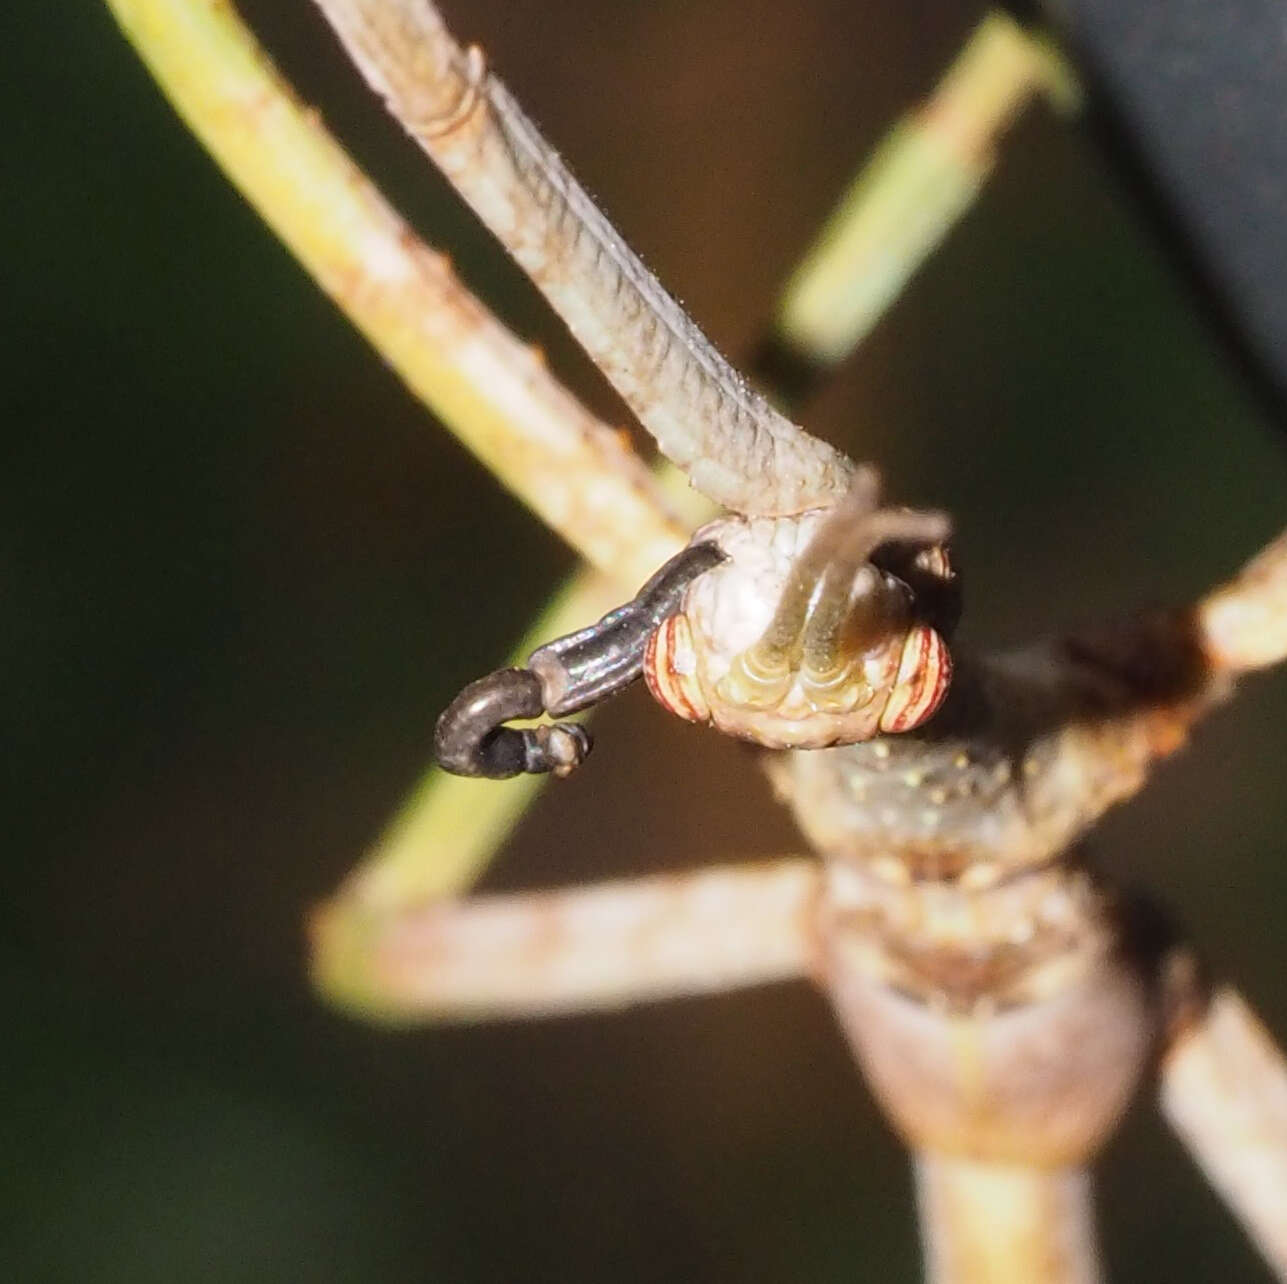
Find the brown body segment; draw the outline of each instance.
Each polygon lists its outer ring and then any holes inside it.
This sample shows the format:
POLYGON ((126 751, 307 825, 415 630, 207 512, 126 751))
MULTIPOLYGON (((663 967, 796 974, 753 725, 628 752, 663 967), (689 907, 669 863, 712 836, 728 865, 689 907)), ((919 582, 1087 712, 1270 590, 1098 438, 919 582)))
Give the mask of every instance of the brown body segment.
POLYGON ((1108 807, 1142 787, 1152 762, 1181 743, 1188 723, 1220 696, 1224 686, 1207 667, 1185 619, 1168 617, 1069 642, 1050 643, 983 661, 964 661, 939 717, 917 731, 822 753, 794 753, 771 761, 771 778, 828 866, 820 920, 820 978, 877 1097, 913 1150, 997 1163, 1066 1169, 1086 1164, 1127 1105, 1163 1029, 1165 942, 1080 864, 1075 843, 1108 807))

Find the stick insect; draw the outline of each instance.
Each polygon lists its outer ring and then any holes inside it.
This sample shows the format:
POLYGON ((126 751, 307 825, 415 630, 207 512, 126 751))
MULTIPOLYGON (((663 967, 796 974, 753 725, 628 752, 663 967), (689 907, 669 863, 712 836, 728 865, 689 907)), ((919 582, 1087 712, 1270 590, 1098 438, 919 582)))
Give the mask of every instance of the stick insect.
MULTIPOLYGON (((1281 1058, 1233 992, 1207 986, 1186 948, 1156 931, 1075 859, 1074 842, 1107 807, 1130 794, 1242 674, 1279 661, 1287 647, 1287 554, 1281 537, 1239 574, 1189 607, 994 657, 958 656, 950 692, 922 667, 913 675, 938 693, 906 725, 833 733, 774 765, 774 779, 826 864, 794 861, 560 894, 402 907, 382 925, 365 965, 388 1006, 419 1014, 529 1013, 730 987, 803 973, 827 988, 872 1085, 915 1154, 929 1270, 936 1280, 1096 1278, 1085 1167, 1156 1055, 1168 1114, 1279 1274, 1287 1273, 1287 1088, 1281 1058)), ((874 634, 881 639, 949 630, 951 612, 913 572, 947 584, 943 524, 931 519, 857 542, 862 557, 819 561, 792 611, 784 588, 815 549, 830 553, 877 510, 850 463, 754 399, 683 320, 675 321, 608 229, 583 240, 588 213, 478 53, 456 47, 429 5, 322 3, 374 85, 564 311, 570 325, 693 479, 742 518, 783 523, 785 559, 769 577, 761 618, 733 662, 766 640, 834 660, 834 628, 811 627, 829 600, 825 584, 888 576, 894 601, 874 634), (867 562, 889 542, 913 545, 901 563, 867 562), (622 307, 643 335, 622 358, 622 307), (756 436, 771 443, 764 458, 747 452, 756 436), (655 339, 659 306, 670 338, 655 339)), ((465 764, 507 774, 513 761, 478 760, 498 729, 465 707, 458 722, 479 735, 446 738, 465 764)), ((865 656, 873 639, 854 592, 842 594, 844 635, 865 656)), ((572 766, 584 743, 552 753, 547 744, 524 766, 572 766)), ((721 572, 713 562, 683 568, 686 594, 721 572)), ((695 543, 739 561, 726 528, 695 543)), ((560 709, 541 681, 539 707, 520 701, 515 714, 560 709)), ((778 749, 800 743, 778 727, 760 739, 778 749)), ((666 594, 654 627, 678 617, 666 594)), ((905 677, 896 662, 880 710, 905 677)))

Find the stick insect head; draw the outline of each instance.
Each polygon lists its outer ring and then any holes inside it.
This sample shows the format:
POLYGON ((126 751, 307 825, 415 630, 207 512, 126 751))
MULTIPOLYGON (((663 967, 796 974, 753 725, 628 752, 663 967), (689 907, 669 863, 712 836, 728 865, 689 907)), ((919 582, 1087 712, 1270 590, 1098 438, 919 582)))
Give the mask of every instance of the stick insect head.
POLYGON ((819 748, 852 743, 919 726, 938 708, 950 682, 951 664, 941 611, 924 598, 949 596, 953 578, 943 545, 950 531, 946 516, 938 513, 879 507, 875 471, 859 469, 847 494, 831 508, 776 518, 725 517, 705 527, 693 538, 718 544, 727 560, 689 587, 681 611, 669 617, 653 635, 645 658, 644 673, 655 699, 683 718, 711 723, 724 732, 773 748, 819 748))

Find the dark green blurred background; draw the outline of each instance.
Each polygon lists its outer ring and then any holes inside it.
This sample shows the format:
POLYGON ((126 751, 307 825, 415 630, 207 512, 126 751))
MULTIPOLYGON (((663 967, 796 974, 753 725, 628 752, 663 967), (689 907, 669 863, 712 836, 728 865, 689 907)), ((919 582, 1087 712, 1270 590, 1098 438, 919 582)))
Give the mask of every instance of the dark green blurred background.
MULTIPOLYGON (((5 6, 3 266, 6 453, 0 575, 9 832, 3 942, 6 1276, 41 1281, 913 1280, 918 1269, 908 1176, 819 999, 801 984, 600 1018, 394 1034, 355 1025, 316 1004, 303 981, 302 919, 370 843, 424 764, 433 715, 462 682, 496 663, 571 559, 424 415, 242 204, 179 125, 98 3, 5 6)), ((811 407, 811 427, 882 465, 897 497, 952 507, 970 594, 966 637, 1002 641, 1142 603, 1186 597, 1231 568, 1284 524, 1287 457, 1219 358, 1137 212, 1086 140, 1037 112, 1017 132, 986 198, 863 351, 811 407)), ((784 274, 861 156, 943 67, 980 10, 970 3, 464 0, 448 7, 461 36, 478 41, 638 248, 729 353, 748 352, 784 274)), ((1285 1036, 1287 680, 1259 681, 1094 842, 1102 865, 1163 895, 1217 964, 1285 1036)), ((670 720, 635 693, 603 716, 593 766, 548 794, 488 877, 491 887, 528 887, 791 849, 796 840, 743 750, 670 720)), ((261 0, 246 7, 289 74, 463 273, 602 410, 622 414, 487 239, 365 97, 305 0, 261 0)), ((1268 1277, 1144 1102, 1106 1157, 1100 1206, 1118 1279, 1262 1280, 1268 1277)))

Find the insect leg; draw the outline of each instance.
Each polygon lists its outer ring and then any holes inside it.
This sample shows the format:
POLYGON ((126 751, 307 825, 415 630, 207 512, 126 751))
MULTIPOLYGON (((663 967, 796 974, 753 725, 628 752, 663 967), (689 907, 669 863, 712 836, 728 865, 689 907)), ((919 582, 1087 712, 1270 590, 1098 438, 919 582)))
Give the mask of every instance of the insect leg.
POLYGON ((313 922, 315 972, 333 1000, 353 1011, 407 1023, 543 1015, 608 1009, 683 995, 719 992, 811 974, 815 959, 820 868, 813 859, 788 857, 549 891, 500 894, 338 915, 328 906, 313 922))
POLYGON ((571 714, 614 695, 639 678, 649 637, 668 616, 677 612, 690 582, 724 560, 725 554, 712 542, 690 546, 662 566, 631 601, 607 614, 595 624, 540 647, 529 657, 527 667, 501 669, 467 686, 439 718, 433 739, 437 763, 452 774, 503 779, 522 773, 567 775, 585 759, 593 743, 587 730, 574 723, 558 723, 520 730, 503 725, 511 720, 571 714))
POLYGON ((928 1280, 935 1284, 979 1284, 984 1281, 1014 1284, 1097 1284, 1102 1278, 1096 1246, 1090 1173, 1084 1168, 994 1163, 969 1156, 920 1151, 914 1157, 918 1204, 928 1280))
POLYGON ((1161 1060, 1161 1094, 1163 1111, 1174 1129, 1281 1281, 1287 1279, 1287 1059, 1238 993, 1223 987, 1212 996, 1197 1017, 1184 1023, 1161 1060))

